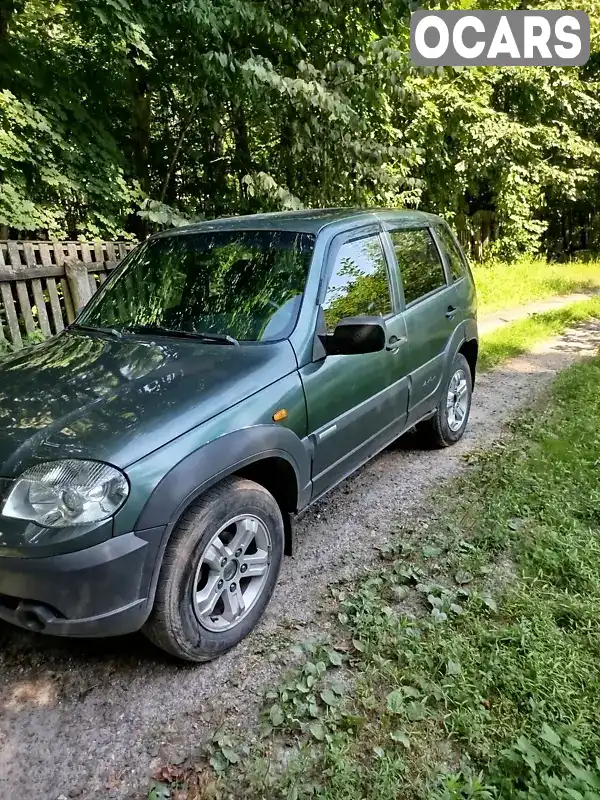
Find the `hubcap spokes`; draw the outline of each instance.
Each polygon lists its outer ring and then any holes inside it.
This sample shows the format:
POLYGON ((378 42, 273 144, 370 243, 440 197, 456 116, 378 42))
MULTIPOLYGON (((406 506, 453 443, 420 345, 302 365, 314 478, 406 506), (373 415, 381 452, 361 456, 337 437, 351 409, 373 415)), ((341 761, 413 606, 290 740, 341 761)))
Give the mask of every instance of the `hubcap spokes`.
POLYGON ((448 425, 452 432, 458 432, 465 422, 468 409, 469 398, 468 393, 468 380, 464 371, 460 369, 455 372, 450 381, 447 396, 447 415, 448 425))
POLYGON ((262 592, 267 579, 271 558, 271 536, 265 524, 258 518, 251 515, 241 515, 226 522, 214 536, 200 558, 192 588, 192 602, 195 614, 200 624, 208 630, 222 632, 236 626, 249 612, 262 592))

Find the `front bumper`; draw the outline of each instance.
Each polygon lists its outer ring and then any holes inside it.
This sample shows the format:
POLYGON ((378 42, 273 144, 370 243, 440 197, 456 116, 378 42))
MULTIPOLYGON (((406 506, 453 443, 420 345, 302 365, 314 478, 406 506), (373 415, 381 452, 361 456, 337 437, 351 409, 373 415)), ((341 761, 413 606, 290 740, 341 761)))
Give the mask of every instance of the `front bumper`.
POLYGON ((27 629, 60 636, 102 637, 130 633, 141 628, 151 611, 155 571, 165 528, 161 527, 117 536, 95 546, 76 552, 42 558, 0 558, 0 619, 27 629))

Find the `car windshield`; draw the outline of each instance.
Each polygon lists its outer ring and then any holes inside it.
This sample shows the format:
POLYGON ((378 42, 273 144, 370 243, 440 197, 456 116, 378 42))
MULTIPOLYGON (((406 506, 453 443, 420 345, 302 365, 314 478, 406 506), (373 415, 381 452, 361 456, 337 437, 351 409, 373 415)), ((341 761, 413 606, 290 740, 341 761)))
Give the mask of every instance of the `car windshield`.
POLYGON ((149 240, 134 251, 119 269, 118 275, 108 282, 89 305, 78 321, 82 326, 109 329, 115 332, 131 330, 137 333, 193 334, 213 336, 216 343, 220 340, 273 341, 288 336, 296 323, 314 245, 315 236, 287 231, 228 231, 178 235, 149 240))

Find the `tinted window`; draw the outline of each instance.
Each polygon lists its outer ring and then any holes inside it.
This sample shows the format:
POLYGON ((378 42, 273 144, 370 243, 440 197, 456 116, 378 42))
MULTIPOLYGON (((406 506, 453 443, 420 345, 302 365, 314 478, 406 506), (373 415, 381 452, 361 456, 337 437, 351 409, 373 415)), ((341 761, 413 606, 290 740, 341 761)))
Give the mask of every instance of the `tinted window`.
POLYGON ((314 245, 314 236, 289 232, 259 231, 226 231, 220 232, 179 235, 151 240, 134 251, 124 264, 118 278, 101 290, 82 318, 82 323, 119 329, 153 327, 162 327, 174 332, 205 333, 228 335, 240 340, 261 341, 278 339, 288 335, 296 322, 314 245))
POLYGON ((372 236, 343 244, 338 251, 323 306, 328 331, 332 332, 341 318, 366 315, 388 315, 392 309, 386 262, 379 237, 372 236))
POLYGON ((458 281, 465 276, 465 265, 460 251, 450 231, 444 226, 436 227, 436 232, 441 242, 448 259, 452 275, 454 281, 458 281))
POLYGON ((406 305, 447 284, 444 269, 434 242, 428 230, 427 229, 393 231, 391 235, 401 272, 406 305))

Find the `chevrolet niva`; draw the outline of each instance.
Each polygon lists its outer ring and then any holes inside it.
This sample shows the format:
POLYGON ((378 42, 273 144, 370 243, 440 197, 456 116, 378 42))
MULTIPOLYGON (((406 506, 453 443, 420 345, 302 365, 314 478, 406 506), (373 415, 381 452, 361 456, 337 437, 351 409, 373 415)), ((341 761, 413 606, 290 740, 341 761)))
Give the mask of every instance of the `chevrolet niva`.
POLYGON ((460 440, 468 420, 478 355, 475 288, 467 261, 447 224, 438 217, 418 212, 335 209, 228 218, 150 236, 121 263, 72 324, 58 336, 2 361, 0 372, 0 618, 27 629, 63 636, 108 636, 142 629, 153 642, 181 659, 196 662, 212 659, 238 643, 256 625, 272 595, 284 555, 292 550, 291 519, 410 428, 440 447, 460 440))

